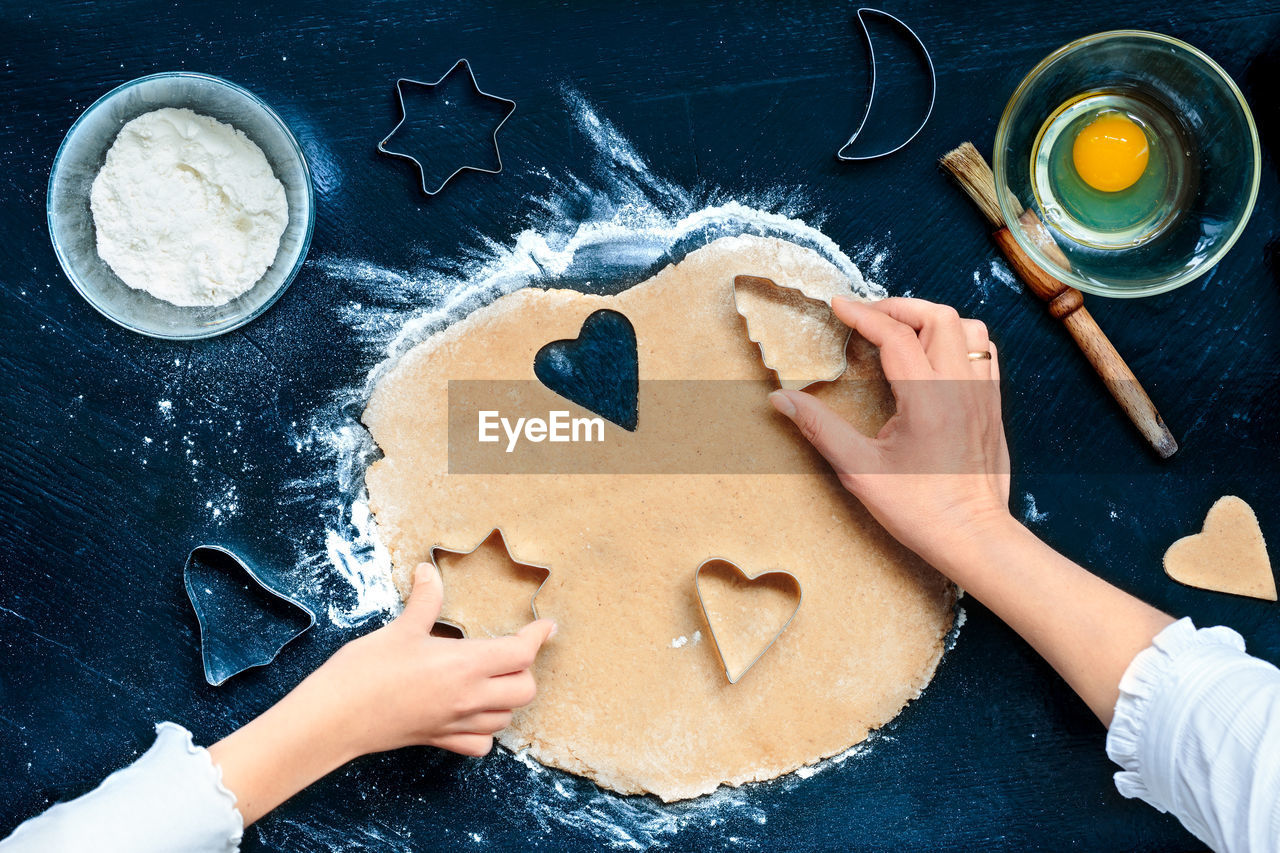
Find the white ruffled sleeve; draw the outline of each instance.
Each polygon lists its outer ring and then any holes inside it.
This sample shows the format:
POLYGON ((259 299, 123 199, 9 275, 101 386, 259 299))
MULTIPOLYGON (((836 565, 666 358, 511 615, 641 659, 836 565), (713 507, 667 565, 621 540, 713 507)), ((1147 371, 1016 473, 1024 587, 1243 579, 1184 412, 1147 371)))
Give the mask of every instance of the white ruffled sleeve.
POLYGON ((117 853, 237 853, 243 833, 243 822, 232 793, 221 783, 221 769, 214 765, 206 749, 194 745, 190 732, 177 724, 166 722, 156 725, 157 741, 135 763, 108 776, 96 789, 72 801, 60 803, 19 826, 8 838, 0 842, 0 853, 117 853))
POLYGON ((1172 812, 1190 832, 1219 853, 1280 851, 1280 669, 1246 653, 1242 636, 1224 626, 1197 630, 1189 618, 1168 625, 1129 665, 1120 683, 1120 695, 1106 742, 1108 757, 1125 769, 1114 776, 1121 795, 1142 799, 1162 812, 1172 812))

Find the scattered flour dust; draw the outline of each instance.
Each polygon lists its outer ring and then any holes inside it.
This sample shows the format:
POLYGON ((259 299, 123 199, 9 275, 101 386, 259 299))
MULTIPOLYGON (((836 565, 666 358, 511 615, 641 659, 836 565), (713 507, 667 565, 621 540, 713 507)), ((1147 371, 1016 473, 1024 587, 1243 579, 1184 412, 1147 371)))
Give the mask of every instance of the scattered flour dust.
POLYGON ((1036 499, 1032 493, 1026 492, 1024 495, 1024 520, 1028 523, 1039 523, 1047 520, 1050 515, 1047 511, 1040 511, 1037 506, 1036 499))
POLYGON ((989 262, 985 270, 981 268, 974 270, 972 274, 974 288, 980 293, 980 303, 985 303, 996 291, 1005 291, 1017 294, 1022 293, 1022 288, 1015 275, 1002 258, 993 258, 989 262))
POLYGON ((691 636, 687 636, 683 635, 679 637, 673 638, 670 644, 670 648, 677 649, 690 645, 696 646, 701 642, 702 636, 700 631, 696 630, 691 636))
MULTIPOLYGON (((316 458, 316 476, 291 483, 296 501, 320 502, 326 529, 320 546, 300 554, 301 567, 317 588, 332 592, 328 617, 340 629, 392 617, 401 607, 391 580, 389 555, 378 539, 363 482, 364 471, 379 453, 359 419, 371 389, 388 368, 420 341, 503 295, 527 286, 563 286, 614 293, 618 282, 636 283, 714 239, 746 234, 779 237, 817 252, 848 276, 855 290, 872 299, 885 295, 834 242, 796 215, 804 201, 794 193, 777 190, 750 199, 726 199, 681 188, 655 174, 627 139, 575 92, 565 92, 564 97, 592 151, 588 175, 558 178, 541 171, 551 185, 526 228, 507 241, 488 239, 465 259, 414 270, 389 269, 365 261, 328 257, 319 259, 320 272, 341 282, 350 300, 339 308, 340 317, 363 347, 371 367, 361 383, 341 391, 304 424, 295 425, 294 451, 316 458)), ((621 849, 644 849, 669 842, 684 827, 731 824, 741 828, 766 822, 766 813, 754 802, 757 789, 772 785, 785 787, 869 749, 870 740, 845 754, 775 782, 729 789, 686 803, 664 805, 651 798, 617 796, 588 781, 545 768, 523 755, 516 756, 527 773, 525 805, 546 831, 584 836, 596 844, 621 849)), ((874 279, 884 268, 890 250, 869 244, 854 254, 874 279)), ((475 766, 494 786, 510 784, 510 762, 484 761, 475 766)), ((698 632, 671 640, 673 650, 701 642, 703 636, 698 632)))

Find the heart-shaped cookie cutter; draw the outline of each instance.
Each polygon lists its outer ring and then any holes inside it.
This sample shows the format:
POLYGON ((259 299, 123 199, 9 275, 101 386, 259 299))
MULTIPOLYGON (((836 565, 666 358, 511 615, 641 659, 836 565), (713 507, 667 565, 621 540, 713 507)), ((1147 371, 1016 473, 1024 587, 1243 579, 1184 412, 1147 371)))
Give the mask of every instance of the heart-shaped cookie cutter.
POLYGON ((762 571, 754 575, 749 575, 734 561, 719 557, 712 557, 703 561, 694 572, 694 583, 697 596, 714 645, 725 671, 726 678, 730 684, 737 684, 773 646, 793 621, 803 601, 803 588, 798 578, 792 573, 779 569, 762 571), (790 578, 797 591, 797 600, 794 608, 786 620, 754 657, 735 675, 731 670, 725 655, 722 638, 717 635, 701 585, 701 574, 707 566, 716 563, 724 564, 729 566, 749 583, 770 576, 778 575, 790 578))
MULTIPOLYGON (((773 372, 781 385, 782 380, 778 367, 771 363, 760 340, 752 336, 748 314, 743 308, 739 295, 739 287, 754 286, 761 286, 797 297, 816 306, 822 306, 831 311, 829 302, 808 296, 797 288, 786 286, 764 277, 751 275, 737 275, 734 280, 733 295, 735 311, 742 317, 747 333, 748 339, 758 347, 763 365, 773 372)), ((839 378, 848 368, 847 347, 853 329, 849 328, 845 333, 841 349, 842 357, 839 367, 833 374, 823 377, 815 377, 792 390, 802 390, 820 382, 829 382, 839 378)))
MULTIPOLYGON (((443 574, 437 559, 437 553, 446 553, 461 557, 466 557, 476 552, 496 536, 509 560, 515 565, 528 569, 532 569, 543 574, 542 581, 534 592, 530 600, 530 609, 535 620, 539 618, 536 605, 536 599, 550 577, 551 571, 549 567, 524 561, 517 558, 508 545, 505 534, 500 527, 495 527, 481 539, 479 543, 469 550, 459 550, 437 545, 430 549, 429 558, 438 575, 443 579, 443 574)), ((467 635, 466 627, 452 620, 440 617, 437 621, 450 626, 467 635)))

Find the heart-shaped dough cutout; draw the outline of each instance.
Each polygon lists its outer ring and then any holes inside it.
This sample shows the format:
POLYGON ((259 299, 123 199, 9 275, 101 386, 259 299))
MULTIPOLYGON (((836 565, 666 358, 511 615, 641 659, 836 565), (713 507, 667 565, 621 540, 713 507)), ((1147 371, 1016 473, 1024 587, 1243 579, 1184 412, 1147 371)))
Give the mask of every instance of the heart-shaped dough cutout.
POLYGON ((731 561, 713 558, 701 564, 695 574, 695 584, 708 626, 722 661, 728 681, 734 685, 770 649, 792 621, 801 603, 802 595, 799 581, 786 571, 765 572, 749 577, 731 561))
POLYGON ((1228 495, 1221 498, 1210 508, 1201 533, 1185 537, 1174 542, 1164 554, 1164 567, 1167 575, 1174 580, 1194 587, 1273 601, 1277 600, 1277 588, 1260 526, 1255 514, 1246 502, 1238 497, 1228 495))

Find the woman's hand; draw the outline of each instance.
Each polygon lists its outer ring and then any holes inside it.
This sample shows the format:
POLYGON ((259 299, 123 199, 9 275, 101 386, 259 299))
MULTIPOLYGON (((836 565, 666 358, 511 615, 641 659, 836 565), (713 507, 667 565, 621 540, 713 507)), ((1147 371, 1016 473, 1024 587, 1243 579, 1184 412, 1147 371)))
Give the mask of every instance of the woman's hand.
POLYGON ((917 299, 891 298, 870 304, 837 298, 831 303, 836 316, 880 349, 881 363, 896 400, 896 412, 873 439, 867 437, 809 393, 794 391, 774 391, 770 400, 830 462, 842 482, 897 539, 937 566, 940 551, 1009 519, 1010 464, 1001 416, 997 354, 981 321, 961 319, 953 308, 917 299), (970 353, 990 353, 990 358, 971 358, 970 353))
POLYGON ((553 621, 541 620, 530 623, 513 636, 494 639, 448 639, 430 635, 442 603, 442 582, 431 563, 417 568, 414 588, 402 614, 389 624, 346 645, 271 709, 210 748, 211 759, 221 768, 224 783, 235 795, 246 826, 306 786, 360 755, 412 745, 430 745, 472 756, 485 755, 492 747, 494 733, 509 725, 513 710, 532 702, 537 691, 530 669, 542 644, 556 631, 553 621))
POLYGON ((896 397, 897 411, 874 438, 869 439, 811 395, 793 391, 774 392, 771 399, 831 463, 845 485, 893 535, 981 601, 1037 649, 1106 724, 1110 723, 1121 677, 1131 660, 1173 619, 1112 586, 1052 550, 1014 520, 1008 510, 1010 467, 1001 416, 996 353, 981 322, 960 319, 953 309, 916 299, 888 299, 870 304, 836 299, 832 308, 843 321, 880 348, 882 367, 896 397), (991 352, 991 359, 970 359, 970 353, 991 352))

